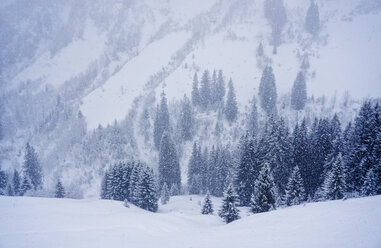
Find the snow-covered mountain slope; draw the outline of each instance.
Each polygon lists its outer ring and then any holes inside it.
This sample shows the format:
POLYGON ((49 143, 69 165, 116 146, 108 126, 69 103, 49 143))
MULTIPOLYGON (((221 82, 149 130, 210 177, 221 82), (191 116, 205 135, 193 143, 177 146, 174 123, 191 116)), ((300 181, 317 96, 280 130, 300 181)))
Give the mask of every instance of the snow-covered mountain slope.
MULTIPOLYGON (((381 197, 377 196, 343 201, 333 201, 307 204, 303 206, 296 206, 261 214, 249 215, 246 209, 241 209, 241 219, 226 225, 216 214, 209 216, 201 215, 199 203, 203 198, 196 196, 184 196, 172 197, 167 205, 161 206, 158 213, 147 212, 132 206, 125 208, 121 202, 100 200, 82 200, 15 197, 1 197, 0 199, 0 247, 14 248, 35 247, 41 248, 48 247, 122 247, 199 247, 270 247, 293 248, 297 247, 378 248, 381 244, 381 211, 379 207, 381 203, 381 197)), ((220 204, 220 199, 212 198, 216 212, 220 204)))

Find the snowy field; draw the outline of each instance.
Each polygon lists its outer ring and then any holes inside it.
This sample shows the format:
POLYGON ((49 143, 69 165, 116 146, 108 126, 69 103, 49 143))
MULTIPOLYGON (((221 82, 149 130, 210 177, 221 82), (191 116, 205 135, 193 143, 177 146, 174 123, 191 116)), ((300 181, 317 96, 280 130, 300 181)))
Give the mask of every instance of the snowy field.
MULTIPOLYGON (((122 247, 126 248, 153 247, 189 247, 199 248, 206 247, 210 248, 217 247, 294 247, 330 247, 334 248, 345 247, 377 248, 381 247, 381 196, 308 204, 250 216, 245 209, 241 209, 241 219, 230 224, 225 225, 216 214, 212 216, 199 215, 201 196, 186 196, 172 197, 168 205, 160 206, 158 213, 147 212, 132 206, 126 209, 121 202, 102 200, 82 200, 15 197, 8 197, 0 196, 0 248, 25 247, 31 248, 60 247, 122 247)), ((216 210, 220 203, 220 199, 212 198, 216 210)))

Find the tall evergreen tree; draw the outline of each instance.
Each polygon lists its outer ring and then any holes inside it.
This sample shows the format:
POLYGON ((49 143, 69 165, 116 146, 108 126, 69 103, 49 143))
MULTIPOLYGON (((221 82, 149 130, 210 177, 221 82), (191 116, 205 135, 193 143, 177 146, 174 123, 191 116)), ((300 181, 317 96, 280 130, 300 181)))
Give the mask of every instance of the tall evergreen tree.
POLYGON ((255 95, 252 101, 250 111, 247 122, 247 128, 250 134, 254 136, 256 136, 257 135, 259 131, 258 116, 258 112, 255 95))
POLYGON ((101 193, 100 195, 101 199, 111 199, 110 193, 109 190, 110 186, 109 184, 110 180, 109 177, 109 173, 110 172, 106 171, 102 179, 101 186, 101 193))
POLYGON ((64 198, 65 196, 65 191, 61 181, 59 179, 56 185, 55 194, 55 198, 64 198))
POLYGON ((8 184, 7 189, 7 195, 10 196, 14 196, 14 192, 11 184, 8 184))
POLYGON ((347 190, 346 177, 346 171, 344 163, 341 154, 339 154, 331 169, 331 170, 327 175, 325 179, 323 187, 324 193, 325 198, 331 200, 341 199, 344 197, 347 190))
POLYGON ((254 193, 252 196, 251 203, 251 212, 256 213, 266 212, 273 208, 275 209, 276 197, 276 191, 273 177, 271 172, 269 164, 264 164, 256 181, 255 180, 254 193))
POLYGON ((140 179, 141 181, 142 165, 139 163, 137 163, 133 168, 130 176, 129 191, 129 201, 136 205, 139 205, 140 195, 139 189, 140 179))
POLYGON ((245 206, 249 206, 250 202, 251 195, 253 194, 255 180, 258 174, 259 170, 259 166, 258 156, 256 148, 256 143, 254 139, 248 134, 247 134, 241 138, 241 148, 240 155, 241 153, 240 161, 237 168, 235 184, 237 189, 238 197, 239 197, 240 205, 245 206))
POLYGON ((27 176, 26 177, 24 174, 23 179, 21 186, 20 195, 22 196, 28 191, 32 189, 32 186, 27 176))
POLYGON ((317 35, 319 31, 320 27, 320 22, 319 9, 317 4, 312 1, 308 9, 306 16, 305 23, 305 27, 308 32, 313 35, 317 35))
POLYGON ((32 185, 35 190, 36 190, 42 187, 42 169, 38 160, 37 154, 36 153, 33 147, 28 143, 27 144, 25 150, 25 154, 23 168, 25 175, 29 178, 32 185))
POLYGON ((193 136, 194 130, 193 131, 194 120, 192 107, 190 102, 187 96, 185 95, 184 94, 183 100, 181 104, 181 110, 179 120, 180 133, 182 140, 187 141, 191 140, 193 136))
POLYGON ((230 123, 236 120, 238 112, 237 102, 236 99, 234 87, 232 80, 231 78, 228 85, 228 91, 225 109, 225 115, 227 119, 230 123))
POLYGON ((259 88, 259 97, 261 106, 264 111, 269 115, 276 114, 276 109, 277 95, 276 88, 275 79, 272 68, 271 66, 266 66, 263 72, 260 83, 259 88))
POLYGON ((152 170, 146 167, 142 169, 141 178, 138 187, 139 195, 139 199, 138 206, 144 209, 152 212, 156 212, 158 209, 158 202, 157 195, 154 178, 152 170))
POLYGON ((205 197, 204 202, 202 206, 201 214, 206 215, 208 215, 213 214, 214 210, 213 209, 212 201, 211 201, 209 192, 208 191, 205 197))
POLYGON ((169 190, 170 196, 174 196, 182 194, 181 193, 181 191, 177 184, 172 184, 170 188, 170 192, 169 190))
POLYGON ((206 110, 211 102, 211 98, 210 79, 209 71, 207 70, 205 70, 202 77, 201 81, 200 96, 200 101, 202 109, 206 110))
POLYGON ((291 105, 294 110, 300 110, 304 109, 307 99, 307 93, 306 86, 305 77, 303 72, 299 72, 295 81, 294 82, 291 94, 291 105))
POLYGON ((219 216, 224 219, 225 223, 229 223, 235 220, 239 219, 239 211, 236 206, 237 202, 238 202, 238 198, 235 192, 232 184, 230 184, 224 193, 224 197, 222 201, 222 206, 220 210, 219 211, 219 216))
POLYGON ((189 189, 189 193, 192 194, 199 194, 200 192, 199 178, 201 167, 201 155, 199 152, 199 147, 198 147, 196 142, 194 142, 191 156, 189 161, 188 168, 188 176, 187 181, 189 189))
POLYGON ((223 100, 226 92, 225 85, 224 77, 223 74, 222 70, 219 70, 217 78, 217 82, 216 97, 218 99, 216 99, 219 104, 223 104, 223 100))
POLYGON ((5 190, 6 190, 7 182, 7 176, 5 172, 0 169, 0 195, 2 195, 6 193, 5 190))
POLYGON ((286 23, 287 19, 286 10, 284 6, 283 0, 267 0, 264 2, 265 16, 268 20, 272 29, 272 42, 275 48, 280 45, 281 41, 281 37, 282 31, 286 23))
POLYGON ((305 201, 306 195, 305 196, 304 184, 298 167, 296 165, 291 175, 287 184, 285 201, 288 206, 295 205, 297 205, 305 201))
POLYGON ((168 108, 167 104, 167 100, 164 92, 162 92, 160 106, 158 106, 156 116, 154 123, 154 142, 156 149, 160 150, 160 143, 164 132, 169 132, 170 130, 170 121, 168 108))
POLYGON ((361 189, 361 193, 363 196, 367 196, 376 195, 377 193, 377 187, 376 176, 372 167, 367 173, 363 184, 361 189))
POLYGON ((14 194, 17 196, 20 195, 21 185, 21 179, 18 171, 15 169, 13 174, 13 178, 12 182, 14 194))
POLYGON ((160 147, 159 158, 159 185, 161 189, 166 182, 168 186, 169 185, 175 184, 179 185, 181 184, 181 180, 179 160, 175 146, 171 138, 170 137, 168 132, 164 132, 160 147))
POLYGON ((193 78, 192 91, 191 95, 192 101, 193 106, 200 106, 201 102, 199 88, 199 84, 198 80, 197 73, 195 73, 193 78))

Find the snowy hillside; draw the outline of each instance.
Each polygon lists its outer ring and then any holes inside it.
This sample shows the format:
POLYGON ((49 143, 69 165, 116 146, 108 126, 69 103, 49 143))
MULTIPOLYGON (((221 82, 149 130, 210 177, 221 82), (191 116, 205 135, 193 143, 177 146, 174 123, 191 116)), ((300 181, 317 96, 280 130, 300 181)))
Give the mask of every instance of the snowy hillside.
MULTIPOLYGON (((365 198, 307 204, 256 215, 248 216, 245 209, 241 209, 241 219, 233 223, 226 225, 216 216, 204 216, 199 213, 200 207, 198 203, 202 198, 196 196, 179 196, 174 198, 157 213, 146 212, 133 206, 125 208, 121 202, 100 200, 83 200, 7 197, 0 197, 0 247, 15 248, 76 247, 199 247, 278 247, 283 248, 294 247, 316 247, 377 248, 381 246, 381 212, 380 208, 381 200, 379 196, 365 198)), ((218 200, 214 198, 215 210, 219 207, 218 200)))

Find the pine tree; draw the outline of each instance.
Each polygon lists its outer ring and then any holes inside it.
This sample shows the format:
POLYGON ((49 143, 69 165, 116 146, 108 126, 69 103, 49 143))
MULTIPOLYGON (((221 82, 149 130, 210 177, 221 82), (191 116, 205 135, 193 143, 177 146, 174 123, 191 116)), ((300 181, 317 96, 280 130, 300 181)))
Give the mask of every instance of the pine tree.
POLYGON ((7 193, 5 192, 4 192, 6 188, 7 184, 7 176, 5 172, 0 169, 0 195, 7 193))
POLYGON ((247 129, 251 135, 255 136, 257 135, 259 131, 258 118, 258 112, 255 95, 252 101, 250 111, 247 122, 247 129))
POLYGON ((276 110, 277 94, 276 90, 275 79, 272 68, 271 66, 266 66, 263 72, 260 83, 259 88, 259 97, 261 106, 264 111, 269 115, 276 114, 276 110))
POLYGON ((186 95, 184 95, 183 100, 181 106, 181 110, 179 120, 180 133, 182 140, 187 141, 191 140, 193 136, 193 130, 194 120, 192 107, 190 102, 186 95))
POLYGON ((362 186, 361 190, 361 194, 364 196, 369 196, 376 195, 377 193, 376 175, 375 174, 373 168, 371 168, 367 173, 362 186))
POLYGON ((28 191, 32 189, 32 186, 27 176, 24 175, 21 187, 20 194, 22 196, 28 191))
POLYGON ((12 184, 15 197, 16 196, 20 195, 21 183, 21 181, 19 173, 15 168, 13 175, 13 177, 12 184))
POLYGON ((240 150, 241 155, 237 170, 235 183, 241 206, 249 206, 250 202, 251 195, 253 194, 254 187, 254 183, 257 175, 259 171, 259 164, 257 151, 255 145, 255 140, 248 134, 242 137, 241 142, 241 152, 240 150))
POLYGON ((189 193, 192 194, 199 194, 200 192, 200 185, 198 185, 198 180, 201 168, 201 154, 199 153, 199 149, 196 142, 194 142, 191 156, 188 165, 188 176, 187 181, 189 189, 189 193))
POLYGON ((7 195, 10 196, 14 196, 14 192, 11 184, 8 184, 7 189, 7 195))
POLYGON ((168 203, 170 199, 170 195, 167 184, 165 182, 164 184, 161 191, 161 204, 164 205, 168 203))
POLYGON ((108 184, 110 180, 109 179, 109 173, 110 172, 106 171, 102 179, 101 186, 101 199, 111 199, 111 198, 109 190, 110 186, 108 184))
POLYGON ((285 200, 287 205, 289 206, 293 205, 297 205, 303 202, 306 198, 303 181, 298 167, 296 165, 291 175, 287 184, 286 191, 286 195, 285 200))
POLYGON ((177 152, 174 143, 170 137, 168 132, 164 132, 160 147, 159 158, 159 183, 160 189, 166 182, 168 186, 174 184, 180 185, 181 183, 180 167, 177 152))
POLYGON ((201 102, 199 90, 199 84, 198 80, 197 73, 195 73, 193 78, 192 91, 191 95, 192 101, 193 106, 198 107, 196 106, 200 106, 201 102))
POLYGON ((154 123, 154 142, 156 149, 160 149, 161 140, 163 135, 165 131, 169 132, 170 130, 170 121, 168 108, 167 104, 167 100, 164 92, 162 92, 160 106, 157 107, 156 115, 154 123))
POLYGON ((201 81, 200 96, 200 101, 202 109, 206 110, 211 102, 211 96, 210 81, 209 71, 207 70, 205 70, 202 77, 201 81))
POLYGON ((170 196, 173 196, 180 195, 180 190, 177 184, 172 184, 172 185, 169 192, 170 192, 170 196))
POLYGON ((233 184, 230 184, 224 193, 224 196, 222 202, 222 206, 220 210, 219 211, 219 216, 224 219, 225 223, 229 223, 235 220, 239 219, 239 211, 236 206, 238 200, 238 196, 236 194, 232 185, 233 184))
POLYGON ((312 1, 308 9, 306 16, 305 23, 305 27, 308 32, 313 35, 317 35, 319 31, 320 27, 320 19, 318 5, 312 1))
POLYGON ((140 196, 139 195, 139 186, 141 178, 142 169, 142 165, 139 163, 137 163, 133 168, 131 174, 130 179, 129 194, 129 198, 131 199, 128 199, 130 202, 136 205, 139 205, 140 196))
POLYGON ((237 117, 238 113, 238 109, 237 104, 234 87, 232 80, 231 78, 228 85, 228 91, 225 109, 225 115, 228 121, 231 123, 235 121, 237 117))
POLYGON ((201 214, 206 215, 208 215, 213 214, 214 210, 213 209, 212 201, 211 201, 209 192, 208 192, 205 197, 201 212, 201 214))
POLYGON ((65 191, 61 181, 59 179, 56 185, 55 194, 55 198, 64 198, 65 196, 65 191))
POLYGON ((286 10, 284 6, 283 0, 267 0, 264 2, 265 16, 268 20, 271 26, 272 30, 272 42, 275 48, 280 45, 281 41, 281 37, 282 31, 286 23, 287 19, 286 10))
POLYGON ((295 81, 294 82, 291 94, 291 105, 294 110, 300 110, 304 109, 307 99, 307 93, 306 86, 305 77, 303 72, 299 72, 295 81))
POLYGON ((269 164, 266 163, 262 168, 260 174, 255 182, 254 193, 251 199, 251 212, 256 213, 266 212, 273 208, 275 209, 276 195, 276 191, 272 173, 271 173, 269 164))
POLYGON ((217 102, 221 105, 223 105, 223 102, 226 91, 225 87, 225 83, 222 70, 219 70, 217 80, 217 87, 216 92, 217 102))
POLYGON ((25 155, 24 160, 23 169, 26 175, 27 176, 28 176, 33 187, 36 190, 42 187, 42 169, 39 163, 37 155, 33 147, 28 143, 27 143, 25 151, 25 155))
POLYGON ((157 195, 154 178, 152 170, 148 168, 144 168, 142 171, 141 175, 141 179, 138 186, 139 198, 138 206, 144 209, 152 212, 156 212, 158 209, 158 200, 156 195, 157 195))
POLYGON ((333 165, 331 170, 327 175, 325 179, 323 187, 324 191, 324 195, 326 199, 332 200, 341 199, 343 198, 345 194, 347 189, 346 182, 346 172, 341 153, 339 154, 334 164, 333 165))

